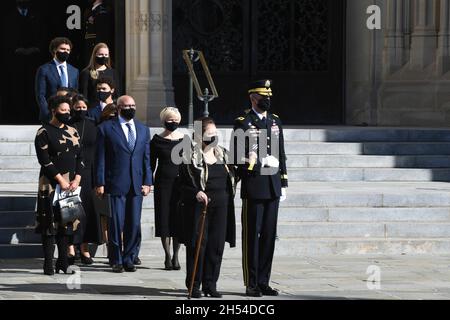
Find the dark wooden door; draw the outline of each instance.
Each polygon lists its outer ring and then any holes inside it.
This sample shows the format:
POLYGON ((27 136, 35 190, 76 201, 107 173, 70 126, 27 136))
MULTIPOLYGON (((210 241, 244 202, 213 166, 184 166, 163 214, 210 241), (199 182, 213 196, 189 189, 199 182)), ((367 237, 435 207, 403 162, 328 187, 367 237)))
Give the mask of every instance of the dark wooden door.
MULTIPOLYGON (((285 124, 341 124, 343 120, 343 96, 344 0, 229 0, 225 1, 213 0, 173 0, 173 72, 176 104, 182 109, 186 124, 188 99, 188 81, 187 70, 181 55, 181 50, 192 48, 203 51, 218 89, 220 97, 210 104, 210 112, 219 124, 232 124, 235 117, 248 107, 247 86, 250 81, 268 78, 273 80, 273 112, 279 114, 285 124)), ((195 99, 195 116, 201 116, 202 104, 195 99)))

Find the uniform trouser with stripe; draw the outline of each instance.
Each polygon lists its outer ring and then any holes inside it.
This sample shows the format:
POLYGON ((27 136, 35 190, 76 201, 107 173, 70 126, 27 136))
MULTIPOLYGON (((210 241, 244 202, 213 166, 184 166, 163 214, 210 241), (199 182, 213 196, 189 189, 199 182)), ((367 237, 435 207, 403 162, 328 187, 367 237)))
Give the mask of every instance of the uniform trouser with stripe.
POLYGON ((250 287, 265 286, 269 285, 271 271, 275 244, 279 203, 279 198, 266 200, 243 199, 242 218, 242 232, 243 270, 244 282, 246 287, 250 287))
MULTIPOLYGON (((226 237, 227 223, 228 205, 225 201, 221 206, 208 207, 205 223, 203 238, 194 285, 195 288, 200 288, 200 283, 202 284, 202 288, 216 290, 216 284, 219 278, 226 237)), ((199 235, 198 227, 194 233, 189 245, 186 246, 186 262, 187 268, 186 285, 189 289, 194 263, 196 242, 199 235)), ((200 215, 196 215, 195 220, 195 225, 199 226, 200 215)))

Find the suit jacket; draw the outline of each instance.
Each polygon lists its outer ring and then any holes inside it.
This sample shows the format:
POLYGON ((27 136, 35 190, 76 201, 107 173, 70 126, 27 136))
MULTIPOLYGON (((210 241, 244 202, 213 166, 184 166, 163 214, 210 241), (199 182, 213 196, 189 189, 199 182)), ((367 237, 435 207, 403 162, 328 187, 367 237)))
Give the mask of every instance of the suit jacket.
POLYGON ((152 174, 150 162, 150 130, 143 124, 134 119, 136 130, 136 142, 134 150, 130 151, 127 143, 127 139, 120 125, 119 119, 113 119, 102 123, 97 128, 96 176, 95 186, 105 186, 105 193, 117 196, 124 196, 131 192, 135 195, 140 195, 143 185, 152 185, 152 174))
MULTIPOLYGON (((60 77, 57 68, 56 64, 54 60, 53 60, 39 67, 39 68, 36 74, 35 87, 35 93, 37 102, 40 109, 40 117, 39 117, 41 121, 49 121, 49 113, 47 99, 52 95, 56 94, 58 88, 62 86, 60 77)), ((79 73, 78 69, 67 63, 68 81, 68 86, 75 89, 78 89, 78 83, 79 73)))
POLYGON ((235 164, 238 164, 238 174, 242 180, 241 191, 241 197, 244 199, 273 199, 281 196, 281 187, 288 187, 288 179, 286 167, 286 158, 284 146, 284 139, 281 121, 277 115, 267 112, 266 124, 263 123, 256 113, 252 110, 235 120, 234 129, 235 138, 239 136, 238 129, 242 129, 246 136, 244 144, 241 140, 239 144, 233 137, 234 146, 233 147, 235 164), (262 139, 266 140, 267 144, 266 154, 275 156, 279 161, 279 168, 271 169, 273 168, 262 168, 261 162, 259 158, 261 150, 262 139), (258 160, 254 163, 249 163, 249 152, 252 150, 258 154, 258 160), (273 147, 278 145, 278 152, 272 152, 273 147), (263 136, 261 130, 267 129, 267 134, 263 136), (239 145, 244 145, 245 150, 239 150, 239 145), (244 160, 242 158, 238 151, 243 151, 244 160), (263 169, 267 172, 261 172, 263 169))
POLYGON ((92 108, 88 109, 88 117, 90 117, 95 123, 97 125, 101 122, 101 118, 102 110, 100 105, 98 105, 92 108))

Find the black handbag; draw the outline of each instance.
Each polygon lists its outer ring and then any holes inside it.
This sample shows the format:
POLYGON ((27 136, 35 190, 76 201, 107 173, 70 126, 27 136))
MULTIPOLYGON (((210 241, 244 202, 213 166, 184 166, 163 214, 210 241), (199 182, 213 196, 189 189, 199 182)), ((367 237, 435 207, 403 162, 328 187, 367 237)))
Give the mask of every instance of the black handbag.
POLYGON ((60 216, 59 222, 63 225, 67 225, 68 223, 72 223, 76 221, 81 219, 85 214, 84 207, 83 209, 81 198, 77 195, 73 195, 73 193, 69 193, 66 197, 57 201, 58 205, 60 216))

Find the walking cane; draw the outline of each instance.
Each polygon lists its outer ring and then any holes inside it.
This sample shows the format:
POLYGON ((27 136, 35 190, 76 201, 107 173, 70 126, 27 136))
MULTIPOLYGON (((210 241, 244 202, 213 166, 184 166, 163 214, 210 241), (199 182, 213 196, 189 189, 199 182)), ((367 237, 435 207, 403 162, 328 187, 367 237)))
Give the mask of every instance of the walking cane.
POLYGON ((202 243, 206 217, 207 211, 207 204, 205 204, 202 211, 200 219, 200 232, 196 242, 196 245, 195 254, 193 272, 192 271, 191 279, 188 296, 188 299, 191 299, 195 278, 197 272, 199 256, 202 243))

